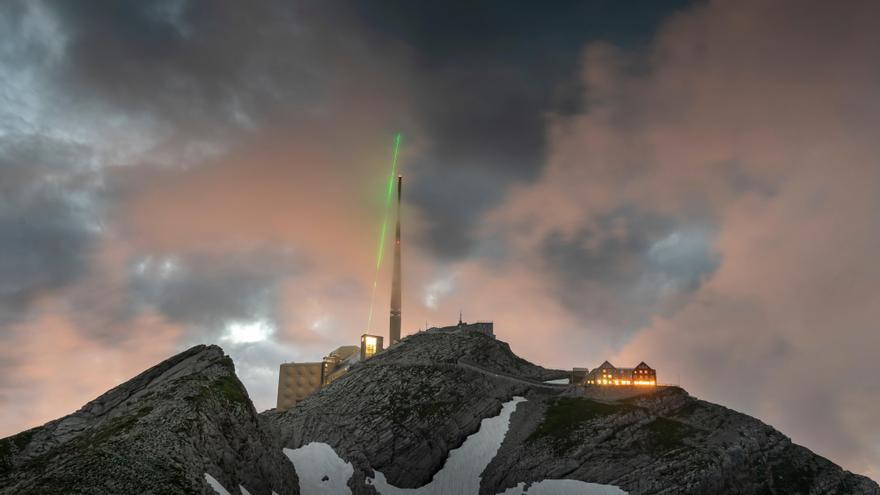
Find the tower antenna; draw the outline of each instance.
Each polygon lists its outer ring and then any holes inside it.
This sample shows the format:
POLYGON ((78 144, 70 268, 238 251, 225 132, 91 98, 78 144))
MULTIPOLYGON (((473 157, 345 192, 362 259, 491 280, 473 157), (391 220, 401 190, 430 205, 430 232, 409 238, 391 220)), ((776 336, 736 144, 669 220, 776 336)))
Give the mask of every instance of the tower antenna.
POLYGON ((390 306, 389 337, 390 345, 392 345, 400 340, 401 322, 401 228, 400 209, 402 193, 402 176, 398 174, 397 181, 397 214, 395 234, 392 287, 390 306))
POLYGON ((375 296, 380 268, 384 252, 385 236, 387 228, 389 213, 397 167, 397 163, 401 138, 401 134, 397 133, 394 140, 391 167, 391 172, 388 179, 385 202, 385 210, 379 238, 375 273, 371 296, 367 327, 368 333, 371 328, 375 296))

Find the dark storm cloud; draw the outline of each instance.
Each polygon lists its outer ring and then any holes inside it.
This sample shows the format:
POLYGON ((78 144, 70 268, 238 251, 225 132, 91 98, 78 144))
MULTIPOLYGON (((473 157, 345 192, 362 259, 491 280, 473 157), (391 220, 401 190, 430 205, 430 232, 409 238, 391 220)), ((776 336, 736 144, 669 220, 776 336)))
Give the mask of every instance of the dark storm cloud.
MULTIPOLYGON (((206 254, 213 246, 194 235, 193 245, 177 250, 138 246, 137 232, 113 215, 135 191, 158 186, 140 179, 153 164, 209 169, 216 165, 189 159, 180 149, 217 146, 218 153, 267 138, 265 134, 317 136, 314 147, 332 149, 359 132, 365 122, 379 128, 394 126, 404 132, 407 148, 408 200, 419 208, 429 228, 421 243, 442 259, 463 258, 472 253, 481 215, 501 203, 510 184, 540 177, 547 152, 548 115, 572 115, 583 110, 582 51, 585 42, 598 39, 633 45, 648 38, 661 18, 682 4, 646 2, 555 3, 550 9, 535 3, 288 2, 88 0, 74 3, 58 0, 39 3, 11 2, 3 5, 0 59, 0 81, 1 87, 0 136, 6 127, 22 133, 6 136, 0 146, 8 156, 27 156, 4 170, 0 242, 3 307, 21 307, 41 293, 74 286, 55 302, 66 314, 56 322, 47 311, 33 317, 34 325, 51 325, 78 346, 140 347, 161 329, 165 338, 153 346, 157 354, 172 342, 221 339, 228 323, 266 319, 285 331, 278 307, 282 284, 298 267, 274 245, 256 250, 206 254), (388 113, 375 118, 350 105, 388 113), (108 168, 119 164, 137 170, 115 173, 108 168), (336 124, 355 119, 351 128, 336 124), (83 170, 68 168, 82 161, 83 170)), ((333 332, 350 325, 339 305, 361 300, 358 281, 330 288, 300 285, 301 294, 321 294, 324 304, 301 316, 302 306, 288 311, 287 317, 298 318, 297 344, 323 321, 337 319, 333 332)), ((649 250, 666 230, 624 247, 642 253, 640 270, 686 287, 691 274, 666 252, 649 250)), ((303 176, 300 163, 314 163, 315 157, 292 146, 281 151, 296 156, 285 164, 293 173, 276 175, 269 169, 231 174, 223 201, 235 201, 244 190, 258 204, 267 197, 263 183, 241 189, 247 172, 286 180, 303 176)), ((612 273, 592 278, 606 293, 625 294, 642 304, 640 284, 661 284, 621 268, 622 283, 612 273)), ((252 369, 285 359, 286 350, 264 344, 224 342, 252 369)), ((561 239, 547 240, 551 262, 598 263, 561 239)), ((272 229, 289 228, 281 212, 260 208, 246 211, 246 223, 267 223, 272 229)), ((585 290, 560 270, 572 308, 585 290)), ((254 234, 235 222, 231 233, 277 242, 278 236, 254 234)), ((625 312, 616 309, 602 314, 611 322, 625 312)), ((15 331, 23 339, 32 333, 23 326, 15 331)), ((361 167, 347 156, 343 167, 361 167)))
POLYGON ((488 2, 394 2, 357 2, 361 15, 372 25, 409 43, 416 51, 415 118, 427 148, 411 165, 421 180, 414 184, 411 200, 426 212, 430 228, 423 242, 441 257, 456 258, 466 256, 474 242, 474 227, 483 211, 497 205, 510 181, 534 179, 540 173, 546 153, 547 115, 569 115, 582 110, 581 50, 586 42, 599 39, 630 45, 647 40, 662 17, 683 6, 687 2, 556 2, 545 7, 531 2, 492 1, 488 2))
POLYGON ((422 243, 444 259, 466 256, 474 244, 474 226, 483 212, 497 205, 511 181, 535 179, 540 172, 546 153, 547 115, 569 115, 582 110, 581 49, 586 42, 599 39, 630 45, 647 40, 661 19, 687 2, 561 2, 548 9, 526 2, 453 2, 431 3, 391 2, 351 2, 321 3, 263 2, 246 5, 232 1, 211 2, 176 0, 153 2, 94 0, 86 2, 53 2, 68 33, 64 73, 79 91, 158 119, 161 125, 183 126, 195 135, 217 137, 283 120, 305 123, 333 104, 332 89, 340 80, 359 80, 357 60, 366 59, 397 74, 411 106, 409 115, 396 118, 406 135, 421 146, 406 167, 418 180, 412 181, 409 196, 430 226, 422 243), (408 47, 407 56, 387 48, 396 44, 408 47))
MULTIPOLYGON (((227 145, 268 122, 303 119, 319 113, 327 85, 344 72, 347 36, 330 36, 328 9, 321 11, 305 3, 269 2, 246 6, 239 2, 195 2, 170 0, 157 2, 5 2, 0 8, 0 186, 0 316, 3 321, 19 316, 35 296, 82 281, 101 241, 107 239, 101 206, 113 206, 141 185, 124 183, 125 177, 140 175, 108 173, 109 166, 161 162, 165 149, 187 148, 200 140, 227 145)), ((259 291, 282 274, 256 273, 237 261, 232 265, 195 263, 193 278, 179 279, 167 289, 180 298, 154 300, 171 319, 192 322, 213 311, 218 315, 246 315, 258 294, 240 296, 232 286, 259 291)), ((130 311, 79 292, 74 296, 92 303, 93 312, 91 333, 112 334, 107 324, 132 316, 130 311)), ((98 294, 108 293, 116 282, 88 280, 98 294)), ((172 151, 168 163, 192 165, 172 151)))
POLYGON ((683 297, 697 290, 703 281, 716 270, 720 262, 719 255, 711 250, 712 231, 698 224, 690 225, 683 220, 649 214, 631 206, 624 207, 596 219, 594 226, 582 228, 571 239, 558 232, 552 233, 543 240, 542 255, 556 281, 559 299, 569 310, 583 318, 587 325, 600 329, 613 329, 621 339, 654 316, 673 310, 682 302, 683 297))
POLYGON ((274 2, 243 3, 232 1, 213 2, 176 0, 154 2, 94 0, 74 3, 60 1, 52 3, 68 32, 64 74, 78 91, 127 109, 143 111, 167 124, 179 125, 191 132, 215 134, 225 130, 249 128, 269 120, 313 110, 320 105, 327 79, 332 77, 333 52, 337 47, 336 37, 315 35, 323 30, 320 10, 306 3, 274 2))
POLYGON ((0 140, 0 323, 8 323, 29 307, 31 301, 41 294, 70 284, 87 271, 90 261, 90 250, 95 240, 94 209, 88 196, 88 173, 76 169, 84 151, 78 146, 50 139, 4 139, 0 140))
POLYGON ((288 253, 266 248, 244 251, 236 255, 225 254, 221 256, 204 253, 192 253, 182 256, 147 256, 136 259, 130 264, 131 282, 129 290, 131 303, 140 309, 153 308, 163 315, 169 322, 186 328, 185 343, 220 342, 224 348, 235 360, 238 374, 248 385, 249 392, 260 408, 271 407, 274 402, 271 398, 277 387, 277 363, 291 360, 291 349, 278 344, 274 337, 250 341, 241 341, 229 330, 231 325, 262 325, 261 329, 270 335, 283 325, 281 283, 302 271, 302 265, 288 253))
POLYGON ((133 304, 153 306, 173 322, 184 324, 196 329, 220 330, 228 321, 247 321, 264 318, 274 319, 277 291, 282 280, 297 271, 289 254, 264 248, 237 254, 214 255, 193 253, 181 256, 145 256, 133 260, 130 267, 131 275, 130 293, 133 304))

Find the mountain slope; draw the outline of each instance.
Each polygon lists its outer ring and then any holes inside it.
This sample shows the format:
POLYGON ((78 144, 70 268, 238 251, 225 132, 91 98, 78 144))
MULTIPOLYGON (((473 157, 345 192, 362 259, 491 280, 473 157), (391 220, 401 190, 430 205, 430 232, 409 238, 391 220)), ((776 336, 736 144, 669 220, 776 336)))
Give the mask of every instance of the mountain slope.
POLYGON ((717 493, 763 494, 880 494, 877 483, 848 472, 792 442, 781 433, 751 417, 694 398, 678 387, 651 389, 631 399, 590 398, 584 389, 541 383, 560 374, 519 359, 506 344, 475 332, 416 333, 391 349, 354 368, 350 373, 288 411, 262 414, 278 426, 285 447, 295 449, 313 442, 327 443, 355 469, 348 485, 355 494, 377 492, 364 482, 378 471, 395 487, 418 487, 428 484, 447 460, 449 451, 458 447, 479 428, 480 420, 498 414, 502 404, 518 394, 527 398, 512 415, 511 426, 498 453, 482 474, 481 493, 495 494, 520 484, 550 479, 568 479, 618 486, 632 494, 694 494, 717 493))
POLYGON ((741 494, 878 494, 880 489, 873 481, 843 470, 829 461, 793 443, 778 431, 754 418, 692 397, 679 387, 667 387, 629 399, 616 401, 599 401, 571 391, 558 397, 524 404, 512 417, 509 435, 485 472, 481 493, 494 494, 519 483, 554 478, 578 479, 618 486, 632 495, 653 493, 678 494, 732 493, 741 494))
POLYGON ((39 493, 43 494, 198 493, 214 493, 206 484, 204 474, 208 473, 226 486, 235 487, 240 483, 254 495, 276 492, 280 495, 299 493, 295 471, 275 444, 270 425, 262 425, 244 388, 235 375, 232 361, 217 346, 197 346, 167 360, 97 398, 73 414, 0 441, 0 494, 39 493))
POLYGON ((285 447, 294 448, 316 441, 327 443, 357 468, 352 483, 355 487, 363 485, 364 477, 375 469, 381 470, 396 487, 415 487, 427 483, 443 464, 450 450, 462 444, 467 436, 476 432, 482 419, 497 415, 503 402, 532 388, 540 388, 542 379, 558 377, 560 372, 541 368, 513 355, 507 344, 477 333, 426 333, 409 336, 399 344, 354 367, 345 375, 288 411, 263 413, 265 417, 278 425, 285 447))
POLYGON ((880 495, 880 487, 873 481, 851 473, 798 445, 759 420, 692 397, 677 387, 657 388, 618 401, 588 389, 543 383, 565 373, 545 369, 517 357, 506 344, 477 332, 417 333, 367 361, 353 366, 347 374, 287 411, 270 410, 257 415, 227 356, 217 346, 198 346, 169 359, 94 400, 75 413, 0 441, 0 494, 216 493, 206 480, 208 474, 233 494, 240 485, 253 495, 299 493, 299 477, 281 448, 294 457, 323 452, 319 467, 302 473, 312 492, 399 493, 401 488, 426 487, 417 494, 456 484, 459 475, 484 494, 537 492, 568 486, 568 493, 582 493, 585 487, 637 494, 816 494, 880 495), (457 469, 472 446, 495 452, 457 469), (495 439, 492 449, 478 443, 483 436, 495 439), (332 464, 335 474, 325 480, 323 470, 332 464), (494 437, 480 428, 488 424, 497 430, 494 437), (458 448, 456 461, 449 455, 458 448))

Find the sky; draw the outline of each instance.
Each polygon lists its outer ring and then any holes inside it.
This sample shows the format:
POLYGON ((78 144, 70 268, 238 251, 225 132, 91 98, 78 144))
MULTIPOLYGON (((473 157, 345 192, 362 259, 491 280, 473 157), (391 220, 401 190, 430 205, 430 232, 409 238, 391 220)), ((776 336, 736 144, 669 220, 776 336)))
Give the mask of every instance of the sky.
POLYGON ((403 334, 458 320, 492 320, 497 335, 521 356, 548 367, 651 364, 665 383, 679 383, 694 395, 758 417, 812 450, 857 473, 880 479, 880 384, 875 378, 880 345, 880 82, 878 2, 781 0, 532 2, 266 1, 0 1, 0 437, 61 417, 162 359, 197 343, 217 343, 231 356, 258 409, 274 407, 279 363, 318 360, 337 346, 355 344, 363 332, 386 334, 391 264, 380 267, 373 325, 367 324, 393 136, 403 134, 399 164, 403 177, 403 334))

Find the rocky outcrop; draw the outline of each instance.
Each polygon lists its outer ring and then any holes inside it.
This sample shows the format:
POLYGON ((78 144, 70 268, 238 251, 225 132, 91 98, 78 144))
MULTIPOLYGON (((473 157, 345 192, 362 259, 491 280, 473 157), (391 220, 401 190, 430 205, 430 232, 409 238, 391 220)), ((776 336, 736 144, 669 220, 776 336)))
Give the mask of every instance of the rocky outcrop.
POLYGON ((573 390, 560 396, 523 404, 512 417, 510 431, 497 455, 484 473, 481 493, 494 494, 523 482, 562 478, 616 485, 631 494, 706 494, 710 493, 831 495, 880 494, 877 484, 867 478, 850 473, 806 449, 796 445, 775 429, 753 418, 720 406, 696 399, 678 387, 667 387, 628 399, 616 401, 600 401, 573 390))
MULTIPOLYGON (((442 466, 451 450, 461 445, 468 436, 478 430, 481 420, 498 414, 502 404, 514 395, 527 394, 531 388, 541 388, 541 380, 558 376, 560 372, 542 368, 517 357, 505 343, 475 332, 431 333, 414 334, 382 353, 354 367, 344 376, 288 411, 263 413, 267 419, 278 425, 285 446, 293 449, 312 442, 329 443, 337 453, 355 466, 356 470, 350 484, 355 493, 372 493, 372 488, 364 486, 364 477, 373 475, 373 469, 381 471, 393 485, 400 487, 416 487, 427 483, 442 466)), ((564 388, 548 387, 558 393, 564 388)))
POLYGON ((242 484, 252 495, 276 493, 283 495, 299 493, 294 469, 283 455, 270 424, 264 424, 256 413, 246 391, 234 373, 232 361, 217 346, 196 346, 163 362, 90 402, 73 414, 0 441, 0 494, 118 494, 175 493, 214 494, 205 481, 206 472, 232 490, 242 484))
POLYGON ((257 415, 227 356, 217 346, 198 346, 165 361, 84 406, 76 413, 0 441, 0 494, 215 493, 204 480, 207 473, 234 494, 239 484, 252 494, 293 494, 299 491, 294 465, 283 455, 282 448, 298 449, 315 441, 328 444, 351 475, 344 476, 354 494, 376 494, 375 486, 365 482, 379 471, 392 486, 413 488, 426 485, 443 466, 451 452, 478 430, 483 419, 496 416, 513 397, 521 395, 498 453, 481 473, 480 494, 496 494, 515 486, 554 479, 569 479, 618 487, 632 494, 821 494, 880 495, 880 487, 873 481, 851 473, 798 445, 771 427, 749 416, 692 397, 678 387, 601 395, 582 388, 543 383, 566 373, 542 368, 517 357, 505 343, 476 332, 427 332, 413 335, 363 363, 352 366, 348 373, 288 411, 271 410, 257 415))
POLYGON ((376 492, 365 480, 379 470, 393 486, 413 488, 427 484, 442 467, 449 453, 479 428, 480 420, 498 414, 502 403, 519 394, 529 399, 518 406, 503 444, 482 475, 481 494, 496 494, 519 484, 551 479, 571 479, 616 486, 632 494, 880 494, 877 483, 846 471, 792 442, 779 432, 749 416, 693 398, 680 388, 671 387, 616 394, 591 394, 579 387, 553 386, 541 382, 559 375, 516 357, 504 343, 474 332, 419 333, 356 367, 345 376, 288 411, 263 413, 267 420, 278 425, 284 446, 294 449, 313 442, 325 442, 355 468, 349 484, 354 494, 376 492))

